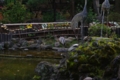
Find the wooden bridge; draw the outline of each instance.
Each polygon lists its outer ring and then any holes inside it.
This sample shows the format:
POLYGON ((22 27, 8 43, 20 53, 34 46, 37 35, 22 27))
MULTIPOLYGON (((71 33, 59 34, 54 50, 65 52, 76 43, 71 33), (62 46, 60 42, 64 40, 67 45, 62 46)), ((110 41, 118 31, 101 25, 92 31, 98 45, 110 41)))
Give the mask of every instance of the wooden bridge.
MULTIPOLYGON (((5 24, 1 25, 1 27, 4 31, 3 30, 1 34, 0 32, 0 42, 2 41, 11 40, 11 38, 24 38, 28 39, 41 37, 56 36, 54 35, 59 36, 71 36, 75 37, 75 35, 79 37, 80 37, 80 28, 76 28, 75 31, 75 33, 70 26, 71 23, 69 22, 50 22, 48 23, 21 23, 9 24, 5 24)), ((84 27, 85 31, 87 31, 87 27, 84 27)), ((88 33, 84 34, 87 35, 87 34, 88 33)))

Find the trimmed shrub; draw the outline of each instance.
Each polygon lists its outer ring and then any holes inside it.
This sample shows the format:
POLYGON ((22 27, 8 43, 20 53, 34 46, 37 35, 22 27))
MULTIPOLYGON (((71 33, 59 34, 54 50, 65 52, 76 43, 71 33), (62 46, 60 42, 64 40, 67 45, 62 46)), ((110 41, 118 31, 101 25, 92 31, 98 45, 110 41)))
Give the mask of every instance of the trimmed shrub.
POLYGON ((66 68, 69 73, 75 76, 71 76, 74 78, 72 79, 76 78, 77 75, 78 79, 80 77, 84 77, 82 76, 87 75, 94 78, 95 77, 104 78, 102 79, 100 80, 109 80, 113 77, 117 75, 118 74, 114 74, 115 71, 116 73, 118 72, 113 69, 119 67, 116 65, 116 67, 113 67, 114 63, 118 63, 117 64, 118 64, 119 60, 116 56, 118 56, 120 52, 120 50, 119 52, 120 46, 117 46, 120 44, 119 39, 117 40, 109 39, 105 40, 107 39, 101 39, 97 41, 95 39, 95 41, 93 40, 92 42, 86 43, 82 45, 81 45, 77 48, 75 52, 70 52, 69 54, 69 58, 67 60, 67 64, 66 68), (114 62, 113 64, 112 62, 114 61, 114 62), (118 60, 116 60, 117 58, 118 60))
POLYGON ((101 28, 102 30, 102 37, 106 37, 110 36, 111 32, 111 28, 105 25, 101 24, 96 24, 94 25, 89 27, 88 30, 88 35, 91 36, 95 36, 100 37, 101 35, 101 28))

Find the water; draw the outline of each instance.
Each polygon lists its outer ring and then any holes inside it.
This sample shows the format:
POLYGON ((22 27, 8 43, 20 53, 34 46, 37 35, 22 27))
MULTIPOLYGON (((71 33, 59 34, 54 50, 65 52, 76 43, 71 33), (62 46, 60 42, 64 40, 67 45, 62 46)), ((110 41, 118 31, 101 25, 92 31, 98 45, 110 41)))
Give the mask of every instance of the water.
POLYGON ((26 50, 4 50, 0 51, 0 57, 13 58, 38 58, 51 59, 60 59, 61 57, 60 53, 53 51, 48 50, 46 51, 33 50, 29 50, 25 51, 26 50))
POLYGON ((35 73, 35 69, 39 62, 40 63, 42 61, 46 61, 51 63, 53 65, 58 65, 61 57, 59 53, 53 51, 47 50, 48 51, 32 50, 26 50, 28 51, 22 50, 4 50, 0 51, 0 73, 1 71, 0 76, 0 80, 33 80, 33 77, 38 74, 35 73))

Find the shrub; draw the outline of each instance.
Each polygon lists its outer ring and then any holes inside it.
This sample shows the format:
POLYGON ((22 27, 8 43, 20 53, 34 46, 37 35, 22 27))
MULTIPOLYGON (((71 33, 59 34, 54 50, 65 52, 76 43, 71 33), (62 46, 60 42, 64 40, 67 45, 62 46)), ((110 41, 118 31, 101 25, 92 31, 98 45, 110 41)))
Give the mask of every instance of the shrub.
MULTIPOLYGON (((86 74, 92 77, 99 77, 103 78, 107 77, 107 79, 100 79, 103 80, 111 80, 108 78, 114 77, 112 76, 117 75, 113 73, 114 71, 113 68, 111 66, 112 63, 111 63, 114 58, 118 55, 119 55, 119 52, 120 46, 117 46, 120 44, 119 40, 115 40, 117 41, 111 39, 105 40, 106 39, 102 39, 97 41, 96 40, 79 46, 76 50, 77 51, 71 52, 69 54, 69 58, 67 60, 67 64, 66 68, 68 72, 72 74, 73 79, 74 79, 76 75, 77 76, 79 77, 79 75, 81 76, 86 74), (111 74, 107 73, 106 72, 106 71, 111 68, 113 70, 113 72, 111 71, 109 70, 111 74), (109 76, 106 76, 107 75, 109 76)), ((118 60, 114 61, 117 62, 117 61, 118 60)))
POLYGON ((111 30, 108 26, 101 24, 96 24, 94 25, 89 27, 88 32, 89 36, 97 36, 97 37, 101 36, 101 27, 102 29, 103 36, 102 34, 103 37, 107 37, 111 34, 111 30))
POLYGON ((5 23, 18 23, 25 22, 25 20, 29 19, 31 17, 31 13, 27 11, 27 10, 26 6, 22 4, 19 2, 15 3, 17 4, 11 3, 7 4, 2 10, 3 18, 2 22, 5 23))
POLYGON ((54 21, 53 14, 53 12, 45 12, 47 13, 43 13, 43 17, 42 20, 43 22, 47 22, 54 21))
POLYGON ((108 17, 109 21, 113 21, 120 22, 120 14, 116 12, 113 12, 109 14, 108 17))

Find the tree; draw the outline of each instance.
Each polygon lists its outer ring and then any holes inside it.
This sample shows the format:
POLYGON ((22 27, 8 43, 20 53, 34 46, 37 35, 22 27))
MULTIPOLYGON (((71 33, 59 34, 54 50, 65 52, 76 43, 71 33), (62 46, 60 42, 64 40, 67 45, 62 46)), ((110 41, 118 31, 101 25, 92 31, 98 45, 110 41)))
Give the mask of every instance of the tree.
POLYGON ((25 5, 21 4, 21 2, 17 2, 16 4, 12 3, 10 3, 6 5, 5 6, 2 10, 3 18, 2 22, 5 23, 18 23, 25 22, 25 20, 29 19, 31 17, 31 13, 27 11, 27 9, 25 5))
POLYGON ((38 15, 40 11, 43 11, 41 10, 46 9, 44 8, 48 6, 46 6, 49 0, 28 0, 28 2, 26 4, 28 8, 29 8, 31 12, 35 13, 35 17, 33 18, 37 18, 38 15))
POLYGON ((120 0, 115 0, 115 11, 119 13, 120 13, 120 8, 119 10, 120 6, 120 0))

